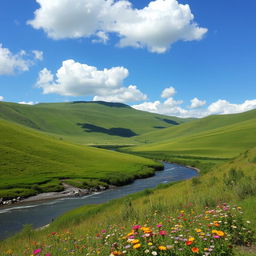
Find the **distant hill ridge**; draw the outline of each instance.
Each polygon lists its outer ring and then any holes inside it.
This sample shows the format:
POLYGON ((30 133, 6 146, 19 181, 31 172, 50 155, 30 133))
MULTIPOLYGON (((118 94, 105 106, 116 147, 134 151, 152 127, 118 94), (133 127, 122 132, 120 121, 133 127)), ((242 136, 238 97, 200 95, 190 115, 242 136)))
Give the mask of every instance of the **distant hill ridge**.
POLYGON ((96 102, 88 101, 75 101, 66 103, 41 103, 34 105, 23 105, 15 103, 0 102, 0 118, 48 133, 77 143, 86 144, 136 144, 137 142, 132 137, 140 135, 145 133, 178 125, 191 120, 150 113, 137 110, 123 103, 112 103, 100 101, 96 102))

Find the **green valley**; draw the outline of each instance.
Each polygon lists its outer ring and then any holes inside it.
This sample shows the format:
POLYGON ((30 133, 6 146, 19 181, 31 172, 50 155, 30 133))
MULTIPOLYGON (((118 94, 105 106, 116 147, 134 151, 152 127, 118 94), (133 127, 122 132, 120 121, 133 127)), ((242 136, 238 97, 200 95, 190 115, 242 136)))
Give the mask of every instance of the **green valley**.
POLYGON ((127 183, 138 177, 148 176, 153 174, 155 169, 160 168, 161 164, 152 161, 147 159, 121 153, 99 149, 73 144, 60 140, 54 138, 32 129, 6 121, 0 119, 0 130, 1 138, 0 147, 1 151, 0 172, 0 197, 9 198, 20 196, 24 197, 42 192, 63 190, 62 181, 75 183, 78 186, 94 184, 111 184, 118 185, 127 183))

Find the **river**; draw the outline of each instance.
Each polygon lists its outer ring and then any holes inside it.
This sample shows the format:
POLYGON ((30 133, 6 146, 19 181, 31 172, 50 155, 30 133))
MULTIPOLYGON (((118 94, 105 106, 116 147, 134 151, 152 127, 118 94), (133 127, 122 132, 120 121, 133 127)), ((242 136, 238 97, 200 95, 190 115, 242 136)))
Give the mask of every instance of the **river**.
POLYGON ((159 184, 188 179, 197 175, 197 172, 193 169, 175 164, 168 163, 164 163, 164 170, 156 172, 154 176, 147 178, 136 180, 131 184, 107 190, 102 192, 89 195, 83 197, 67 198, 51 200, 47 201, 18 204, 0 208, 0 239, 6 238, 21 230, 24 224, 32 224, 34 228, 38 228, 47 224, 57 217, 68 211, 86 204, 98 204, 106 202, 112 199, 114 199, 149 188, 153 188, 159 184))

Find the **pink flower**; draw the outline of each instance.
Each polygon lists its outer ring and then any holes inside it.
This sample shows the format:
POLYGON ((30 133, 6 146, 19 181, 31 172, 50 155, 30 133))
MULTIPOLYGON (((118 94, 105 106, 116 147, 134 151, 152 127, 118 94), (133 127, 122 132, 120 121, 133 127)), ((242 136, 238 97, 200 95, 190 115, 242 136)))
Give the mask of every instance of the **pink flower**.
POLYGON ((167 232, 163 230, 161 230, 160 232, 159 230, 159 235, 163 235, 161 236, 167 235, 167 232))
POLYGON ((35 255, 39 254, 42 250, 40 249, 36 249, 35 251, 34 249, 33 255, 35 255))
POLYGON ((137 230, 141 228, 141 226, 139 225, 135 225, 131 228, 134 230, 137 230))
POLYGON ((217 239, 221 237, 217 235, 214 235, 214 239, 215 238, 217 239))
POLYGON ((157 227, 160 228, 162 227, 162 224, 158 224, 157 227))
POLYGON ((106 230, 102 230, 101 233, 106 233, 106 230))

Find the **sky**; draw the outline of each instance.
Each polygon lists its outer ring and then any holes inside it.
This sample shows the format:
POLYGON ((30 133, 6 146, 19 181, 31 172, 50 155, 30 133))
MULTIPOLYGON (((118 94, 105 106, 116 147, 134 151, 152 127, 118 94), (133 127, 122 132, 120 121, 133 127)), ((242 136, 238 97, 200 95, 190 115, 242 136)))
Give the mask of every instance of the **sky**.
POLYGON ((127 103, 137 109, 158 113, 183 117, 202 117, 214 114, 226 114, 243 112, 256 108, 256 20, 255 16, 256 0, 211 1, 199 0, 55 0, 2 0, 0 4, 0 101, 15 102, 22 104, 33 104, 44 102, 65 102, 83 100, 98 100, 127 103))

